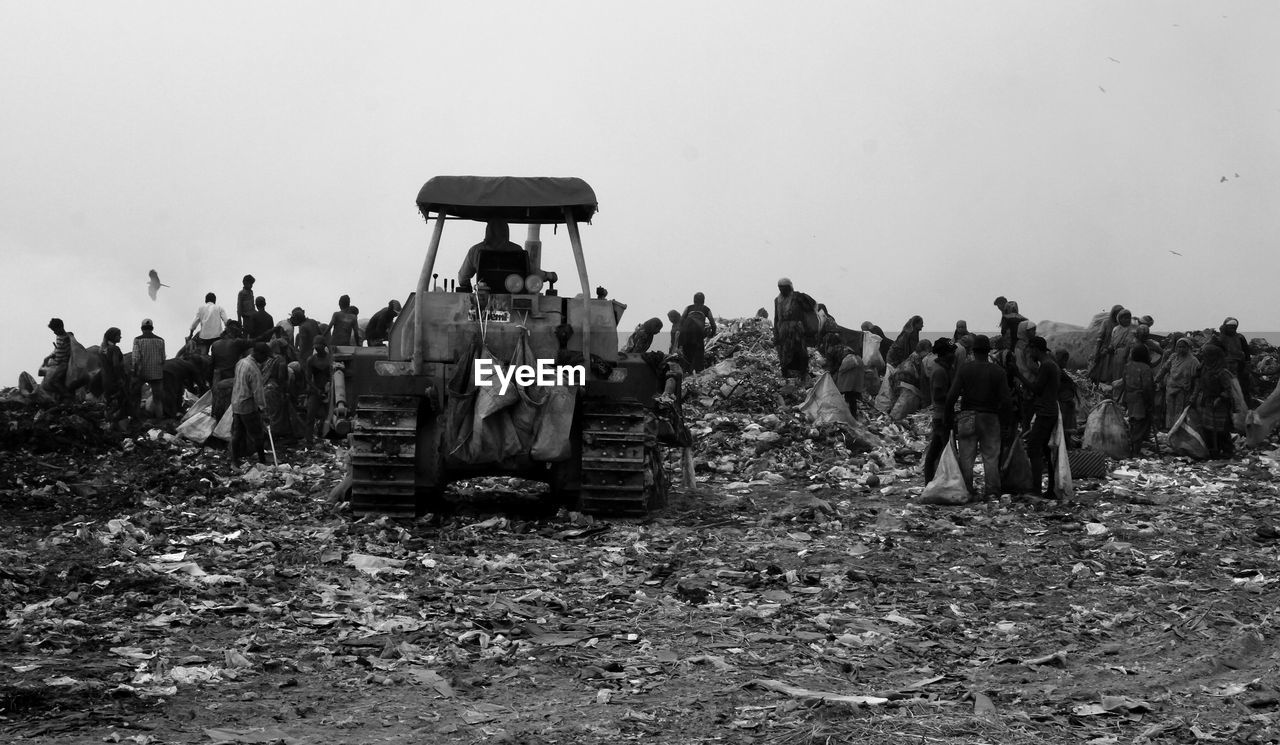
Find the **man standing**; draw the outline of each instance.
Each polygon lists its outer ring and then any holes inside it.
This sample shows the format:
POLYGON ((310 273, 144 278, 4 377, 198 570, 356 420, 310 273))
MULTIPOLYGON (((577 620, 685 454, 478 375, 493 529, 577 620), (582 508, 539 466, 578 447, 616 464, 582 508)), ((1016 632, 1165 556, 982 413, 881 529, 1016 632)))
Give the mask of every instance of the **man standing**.
POLYGON ((802 293, 795 292, 791 280, 785 277, 779 279, 777 283, 779 294, 775 299, 775 311, 774 340, 779 356, 782 377, 797 377, 801 383, 808 378, 808 355, 805 343, 804 313, 815 311, 815 304, 810 297, 802 293))
POLYGON ((207 355, 211 344, 222 335, 227 319, 226 313, 216 302, 216 295, 211 292, 205 295, 205 304, 199 309, 190 327, 190 338, 194 338, 200 351, 207 355))
POLYGON ((166 414, 163 403, 163 366, 166 356, 164 339, 153 333, 153 322, 149 318, 143 320, 140 327, 142 333, 134 339, 131 353, 135 385, 135 401, 140 395, 141 383, 146 382, 151 387, 153 412, 158 418, 163 418, 166 414))
POLYGON ((1243 336, 1238 333, 1238 320, 1232 317, 1227 317, 1218 331, 1208 343, 1220 347, 1223 351, 1225 356, 1226 368, 1239 382, 1243 395, 1247 401, 1251 394, 1249 367, 1250 356, 1247 342, 1243 336))
POLYGON ((243 286, 237 296, 237 319, 242 327, 249 327, 250 319, 254 312, 254 299, 253 286, 255 282, 255 278, 248 274, 243 277, 243 286))
POLYGON ((936 363, 928 381, 930 400, 933 405, 932 420, 932 433, 924 463, 924 478, 926 486, 934 478, 939 460, 945 447, 949 446, 955 417, 952 409, 947 400, 951 387, 956 355, 956 344, 947 338, 939 338, 933 343, 932 348, 936 363))
POLYGON ((389 334, 395 319, 401 311, 401 305, 398 300, 392 299, 387 306, 373 314, 366 327, 366 339, 369 347, 387 345, 389 338, 389 334))
POLYGON ((1000 479, 1001 415, 1012 416, 1012 401, 1005 371, 987 359, 991 348, 991 340, 985 335, 976 335, 973 344, 973 359, 955 372, 951 388, 946 398, 945 406, 948 411, 959 401, 962 407, 956 421, 959 461, 968 488, 974 493, 973 476, 974 459, 980 450, 983 462, 985 477, 984 496, 998 498, 1001 493, 1000 479))
POLYGON ((262 412, 265 408, 265 398, 260 368, 271 353, 267 344, 259 342, 254 345, 253 352, 239 360, 236 365, 231 405, 232 415, 232 428, 230 450, 231 465, 234 469, 239 466, 240 459, 253 454, 261 464, 264 453, 262 412))
POLYGON ((307 317, 303 308, 295 307, 288 318, 278 323, 277 328, 281 329, 282 335, 292 346, 300 364, 305 366, 306 361, 311 355, 317 339, 323 340, 319 323, 307 317))
POLYGON ((1048 470, 1048 492, 1041 492, 1041 477, 1053 454, 1048 444, 1056 429, 1059 416, 1059 402, 1060 368, 1049 354, 1046 339, 1036 336, 1028 341, 1028 354, 1031 361, 1037 365, 1029 385, 1032 420, 1026 439, 1026 444, 1030 462, 1034 496, 1050 496, 1054 494, 1055 484, 1055 471, 1051 466, 1048 470))
POLYGON ((714 315, 709 308, 705 304, 705 295, 701 292, 697 292, 693 297, 693 303, 686 307, 682 315, 682 319, 689 316, 693 312, 697 312, 701 313, 707 324, 709 333, 705 334, 706 337, 714 336, 717 332, 714 315))
POLYGON ((264 297, 258 296, 254 302, 255 310, 243 324, 249 339, 253 341, 268 341, 274 328, 275 324, 273 316, 265 310, 266 301, 264 297))

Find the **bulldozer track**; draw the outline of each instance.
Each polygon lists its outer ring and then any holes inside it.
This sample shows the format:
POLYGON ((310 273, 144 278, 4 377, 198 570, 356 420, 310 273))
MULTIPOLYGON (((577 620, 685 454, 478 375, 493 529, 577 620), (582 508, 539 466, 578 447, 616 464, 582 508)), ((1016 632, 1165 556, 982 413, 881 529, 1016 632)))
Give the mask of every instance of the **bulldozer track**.
POLYGON ((652 412, 641 404, 597 402, 587 404, 582 414, 581 507, 585 512, 612 515, 643 515, 666 504, 667 483, 658 446, 658 423, 652 412))
POLYGON ((351 507, 356 515, 383 514, 395 517, 413 517, 416 512, 415 466, 418 401, 415 397, 362 395, 357 397, 353 428, 349 438, 352 481, 351 507))

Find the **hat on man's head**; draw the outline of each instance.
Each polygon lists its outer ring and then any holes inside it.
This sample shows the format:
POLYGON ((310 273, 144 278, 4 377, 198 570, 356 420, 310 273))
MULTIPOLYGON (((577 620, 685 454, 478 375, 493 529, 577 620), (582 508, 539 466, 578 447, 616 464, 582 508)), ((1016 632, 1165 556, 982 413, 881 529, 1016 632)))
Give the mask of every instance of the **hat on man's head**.
POLYGON ((786 286, 793 286, 792 282, 789 278, 783 277, 778 280, 777 284, 779 287, 786 286))
POLYGON ((300 307, 296 307, 292 309, 290 316, 305 316, 305 311, 300 307))
POLYGON ((146 329, 154 329, 153 321, 149 318, 144 318, 141 324, 140 328, 145 330, 146 329))
POLYGON ((255 283, 255 278, 250 274, 246 274, 242 280, 242 284, 248 284, 250 285, 255 283))
POLYGON ((1234 326, 1238 327, 1239 322, 1236 318, 1228 317, 1223 321, 1222 326, 1234 326))
POLYGON ((956 346, 953 340, 946 338, 939 338, 934 341, 932 345, 932 352, 936 355, 941 356, 947 354, 955 353, 956 346))
POLYGON ((48 328, 56 331, 64 329, 64 324, 63 320, 59 318, 54 317, 49 320, 48 324, 48 328))
POLYGON ((991 349, 991 339, 986 335, 979 334, 973 337, 973 352, 989 352, 991 349))
POLYGON ((1028 348, 1044 352, 1048 352, 1047 340, 1043 337, 1036 336, 1028 340, 1028 348))

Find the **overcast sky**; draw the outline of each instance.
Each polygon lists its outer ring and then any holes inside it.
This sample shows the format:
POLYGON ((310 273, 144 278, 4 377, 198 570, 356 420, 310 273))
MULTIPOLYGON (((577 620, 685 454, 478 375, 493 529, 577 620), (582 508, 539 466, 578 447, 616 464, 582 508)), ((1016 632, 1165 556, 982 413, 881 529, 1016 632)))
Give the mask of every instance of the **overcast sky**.
MULTIPOLYGON (((46 319, 59 315, 87 346, 114 324, 130 339, 148 315, 175 352, 207 290, 232 311, 241 275, 252 272, 277 318, 298 304, 323 322, 346 292, 365 315, 411 291, 430 235, 413 202, 421 183, 438 174, 580 176, 596 189, 601 211, 583 233, 590 279, 630 306, 623 328, 685 305, 698 289, 719 316, 748 315, 771 302, 779 275, 820 300, 847 326, 869 319, 892 331, 914 313, 938 330, 963 317, 975 330, 994 326, 993 296, 1013 297, 1031 319, 1080 323, 1116 302, 1156 317, 1158 331, 1216 326, 1226 314, 1239 316, 1243 332, 1280 329, 1275 300, 1280 189, 1280 4, 1256 2, 718 2, 38 3, 0 1, 0 254, 6 259, 0 289, 19 312, 0 347, 0 385, 14 385, 19 369, 34 372, 52 344, 46 319), (153 267, 168 285, 152 303, 144 285, 153 267)), ((439 267, 450 275, 483 227, 453 222, 446 228, 439 267)), ((546 231, 544 266, 573 276, 566 238, 546 231)))

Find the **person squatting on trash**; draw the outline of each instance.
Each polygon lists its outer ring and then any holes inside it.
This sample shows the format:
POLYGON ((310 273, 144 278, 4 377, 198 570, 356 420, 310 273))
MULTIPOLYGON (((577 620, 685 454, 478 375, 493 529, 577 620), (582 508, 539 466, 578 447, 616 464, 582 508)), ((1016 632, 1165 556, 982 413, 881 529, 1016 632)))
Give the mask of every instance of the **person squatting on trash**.
POLYGON ((948 411, 960 401, 960 411, 955 420, 955 428, 958 441, 958 458, 968 489, 974 494, 974 461, 980 451, 982 457, 985 477, 984 496, 997 498, 1001 495, 1000 480, 1001 415, 1012 416, 1012 402, 1005 371, 987 359, 991 346, 991 340, 985 335, 976 335, 973 347, 974 359, 957 370, 946 400, 946 407, 948 411))
POLYGON ((782 377, 797 377, 802 383, 808 378, 808 356, 804 339, 805 334, 803 317, 806 312, 812 312, 816 309, 813 300, 804 294, 796 292, 790 279, 783 277, 778 280, 779 295, 775 299, 774 324, 774 340, 779 356, 782 377))
POLYGON ((955 417, 947 399, 951 387, 956 357, 956 344, 951 340, 940 338, 931 347, 937 361, 928 381, 930 401, 933 406, 931 438, 927 449, 923 468, 925 485, 934 479, 939 460, 945 448, 949 446, 955 417))
POLYGON ((1031 468, 1032 482, 1032 494, 1037 497, 1054 495, 1055 483, 1055 471, 1052 467, 1046 468, 1052 456, 1049 443, 1056 429, 1059 417, 1059 390, 1061 374, 1059 367, 1049 354, 1046 339, 1036 336, 1028 341, 1028 356, 1036 366, 1029 384, 1031 419, 1030 427, 1025 439, 1031 468), (1048 491, 1041 491, 1041 477, 1048 470, 1048 491))
POLYGON ((71 355, 71 336, 65 329, 63 320, 59 318, 51 318, 47 325, 55 337, 53 351, 46 359, 44 365, 45 371, 42 386, 48 393, 60 398, 69 392, 66 381, 71 355))
POLYGON ((236 365, 231 404, 232 424, 230 451, 231 467, 238 467, 242 458, 254 456, 259 463, 264 462, 263 424, 262 413, 266 406, 261 367, 270 355, 267 343, 259 342, 254 345, 252 353, 243 357, 236 365))

